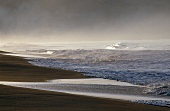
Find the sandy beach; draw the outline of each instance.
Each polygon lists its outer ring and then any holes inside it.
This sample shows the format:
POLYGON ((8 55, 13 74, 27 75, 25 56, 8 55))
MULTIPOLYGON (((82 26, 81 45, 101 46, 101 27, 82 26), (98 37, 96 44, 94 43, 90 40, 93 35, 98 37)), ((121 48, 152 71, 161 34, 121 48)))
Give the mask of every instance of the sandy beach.
POLYGON ((170 0, 0 0, 0 111, 170 111, 170 30, 170 0))
MULTIPOLYGON (((117 99, 121 99, 116 97, 129 98, 133 98, 130 95, 146 96, 142 93, 143 87, 127 83, 95 78, 91 78, 84 76, 80 73, 72 71, 68 71, 60 69, 53 69, 35 66, 34 66, 21 57, 0 54, 0 80, 2 85, 0 85, 2 90, 0 91, 2 100, 0 100, 1 104, 0 109, 7 110, 19 111, 25 109, 25 107, 29 111, 43 111, 50 110, 48 111, 65 110, 83 110, 85 111, 90 110, 95 111, 93 110, 114 111, 134 111, 139 110, 152 111, 168 111, 169 109, 168 107, 164 107, 148 105, 129 102, 117 99), (108 96, 109 94, 111 95, 116 94, 115 97, 108 96), (31 89, 24 89, 26 88, 33 88, 31 89), (50 91, 44 91, 44 89, 48 90, 50 91), (10 87, 14 85, 16 87, 10 87), (56 88, 55 92, 50 92, 55 90, 56 88), (93 95, 95 97, 89 97, 93 95)), ((123 99, 128 100, 130 99, 123 99)))

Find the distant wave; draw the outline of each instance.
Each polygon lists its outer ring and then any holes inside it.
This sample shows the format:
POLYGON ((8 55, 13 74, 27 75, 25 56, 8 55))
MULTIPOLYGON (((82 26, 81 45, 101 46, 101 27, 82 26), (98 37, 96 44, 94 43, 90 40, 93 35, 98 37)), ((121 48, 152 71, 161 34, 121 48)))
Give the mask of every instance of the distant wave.
POLYGON ((162 48, 168 49, 164 47, 167 47, 166 45, 163 47, 159 46, 160 45, 153 44, 143 43, 145 44, 139 43, 128 43, 124 42, 124 43, 119 42, 111 45, 109 45, 104 49, 115 50, 162 50, 162 48))
POLYGON ((117 42, 119 43, 116 43, 112 45, 108 45, 105 49, 116 50, 125 50, 129 49, 128 45, 122 44, 121 42, 117 42))
POLYGON ((0 50, 12 51, 17 51, 34 50, 38 50, 42 51, 44 50, 42 49, 49 50, 75 50, 79 49, 90 50, 99 49, 116 50, 170 50, 170 40, 159 40, 155 41, 154 40, 150 41, 112 41, 94 42, 77 43, 61 44, 62 43, 50 44, 37 44, 33 45, 29 44, 8 44, 0 46, 0 50), (40 50, 41 48, 42 50, 40 50))
POLYGON ((53 54, 53 51, 48 50, 44 49, 39 49, 37 50, 26 50, 26 52, 33 52, 39 54, 53 54))
POLYGON ((53 51, 48 51, 45 53, 49 54, 53 54, 53 51))

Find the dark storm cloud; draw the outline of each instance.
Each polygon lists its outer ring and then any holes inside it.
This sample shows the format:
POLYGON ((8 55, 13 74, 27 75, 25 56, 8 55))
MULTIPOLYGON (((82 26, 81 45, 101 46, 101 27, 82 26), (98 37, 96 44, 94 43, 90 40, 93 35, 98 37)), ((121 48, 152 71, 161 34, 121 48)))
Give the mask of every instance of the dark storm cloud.
POLYGON ((45 38, 45 36, 51 36, 51 39, 71 38, 87 39, 100 40, 104 37, 111 40, 118 39, 139 39, 143 37, 146 39, 169 38, 170 34, 168 30, 170 27, 170 0, 0 0, 0 30, 1 38, 4 39, 11 38, 11 36, 22 36, 21 38, 25 36, 26 38, 37 37, 45 38))

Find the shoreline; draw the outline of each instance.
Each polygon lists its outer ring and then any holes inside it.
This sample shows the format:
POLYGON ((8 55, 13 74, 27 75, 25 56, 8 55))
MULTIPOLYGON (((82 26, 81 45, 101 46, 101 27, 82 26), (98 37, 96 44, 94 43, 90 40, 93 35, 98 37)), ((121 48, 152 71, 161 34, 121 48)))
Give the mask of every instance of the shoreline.
POLYGON ((48 91, 59 92, 68 94, 81 95, 86 96, 103 98, 114 99, 129 101, 134 102, 139 102, 145 104, 147 103, 148 104, 160 106, 165 106, 170 107, 170 98, 166 97, 162 97, 158 96, 150 95, 143 93, 143 90, 147 87, 138 86, 132 85, 134 84, 130 84, 123 82, 119 82, 110 80, 106 80, 99 78, 91 78, 89 79, 58 79, 45 82, 6 82, 0 81, 0 84, 4 85, 17 87, 24 88, 35 89, 48 91), (94 80, 94 84, 93 82, 94 80))
MULTIPOLYGON (((74 76, 71 77, 71 78, 88 78, 88 77, 84 77, 82 74, 81 76, 78 76, 80 73, 76 73, 74 71, 68 71, 68 72, 75 73, 75 74, 78 74, 78 75, 76 75, 76 76, 73 74, 74 76), (75 76, 75 77, 74 76, 75 76)), ((62 79, 62 78, 69 78, 70 79, 70 77, 66 77, 66 75, 64 77, 61 78, 59 76, 56 76, 56 78, 58 77, 58 79, 62 79)), ((44 67, 42 69, 48 69, 48 70, 53 70, 54 71, 55 69, 44 68, 44 67)), ((17 58, 18 59, 20 58, 21 59, 22 57, 15 57, 13 59, 17 58)), ((9 79, 10 81, 13 81, 13 80, 16 81, 16 79, 14 79, 12 80, 12 79, 9 79)), ((43 79, 44 82, 45 80, 49 80, 49 79, 45 79, 45 78, 43 79)), ((24 79, 20 78, 19 79, 22 79, 22 81, 24 81, 24 79)), ((30 79, 30 83, 31 81, 34 81, 30 79)), ((40 79, 37 79, 36 81, 38 80, 39 81, 40 79)), ((37 67, 37 66, 34 66, 34 67, 37 67)), ((53 78, 55 78, 54 75, 53 78)), ((62 70, 63 72, 64 70, 62 70)), ((33 78, 32 76, 31 78, 33 78)), ((29 79, 28 77, 27 79, 29 79)), ((133 102, 132 104, 134 104, 133 102)), ((25 65, 26 63, 24 64, 25 65)), ((21 80, 18 80, 21 81, 21 80)), ((155 106, 152 106, 155 107, 155 106)), ((35 79, 34 80, 35 81, 35 79)), ((7 57, 7 56, 6 57, 7 57)), ((9 57, 9 56, 8 57, 9 57)), ((11 57, 11 56, 10 56, 11 57)), ((28 65, 28 64, 27 64, 28 65)), ((57 70, 56 71, 57 71, 57 70)), ((60 70, 61 71, 61 70, 60 70)), ((67 72, 67 71, 66 71, 67 72)), ((34 72, 35 73, 35 72, 34 72)), ((42 73, 42 72, 41 72, 42 73)), ((60 76, 61 76, 61 75, 60 76)), ((3 80, 4 81, 4 80, 3 80)), ((27 80, 28 81, 28 80, 27 80)), ((41 80, 42 81, 42 80, 41 80)), ((93 97, 92 97, 93 98, 93 97)), ((113 100, 114 101, 114 100, 113 100)), ((139 105, 140 105, 140 104, 139 105)))

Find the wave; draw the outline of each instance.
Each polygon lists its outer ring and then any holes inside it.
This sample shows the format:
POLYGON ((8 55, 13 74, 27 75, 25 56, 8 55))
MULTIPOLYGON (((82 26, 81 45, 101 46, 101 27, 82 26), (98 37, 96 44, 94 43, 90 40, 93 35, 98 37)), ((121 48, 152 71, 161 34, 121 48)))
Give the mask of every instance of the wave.
POLYGON ((169 45, 170 43, 166 42, 165 43, 159 42, 119 42, 109 45, 106 46, 105 49, 114 50, 170 50, 170 45, 169 45))
POLYGON ((38 50, 42 49, 49 50, 75 50, 79 49, 90 50, 98 49, 115 50, 170 50, 170 40, 161 40, 157 41, 109 41, 97 42, 93 42, 75 43, 64 43, 46 44, 27 44, 8 44, 0 46, 0 50, 9 51, 17 51, 34 50, 38 50))
POLYGON ((146 86, 148 87, 145 91, 144 89, 144 93, 150 94, 161 95, 170 96, 170 81, 168 82, 163 81, 163 82, 152 83, 146 86))
POLYGON ((121 43, 121 42, 117 42, 119 43, 116 43, 112 45, 108 45, 105 49, 118 50, 126 50, 130 48, 126 45, 124 44, 121 43))
POLYGON ((170 52, 168 51, 156 51, 158 50, 152 51, 127 51, 109 50, 105 50, 99 49, 97 50, 60 50, 54 51, 53 49, 53 53, 49 56, 47 55, 48 59, 34 59, 32 62, 33 64, 48 67, 56 68, 60 68, 68 70, 74 70, 79 72, 83 72, 85 75, 110 79, 124 81, 129 82, 135 84, 141 84, 146 85, 160 81, 166 81, 170 80, 170 68, 169 70, 170 64, 170 52))

